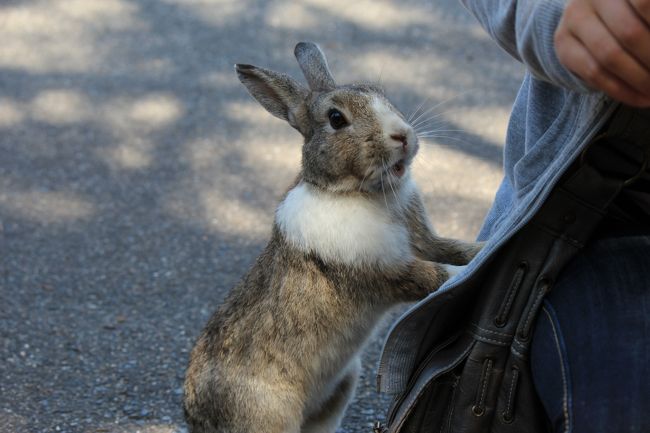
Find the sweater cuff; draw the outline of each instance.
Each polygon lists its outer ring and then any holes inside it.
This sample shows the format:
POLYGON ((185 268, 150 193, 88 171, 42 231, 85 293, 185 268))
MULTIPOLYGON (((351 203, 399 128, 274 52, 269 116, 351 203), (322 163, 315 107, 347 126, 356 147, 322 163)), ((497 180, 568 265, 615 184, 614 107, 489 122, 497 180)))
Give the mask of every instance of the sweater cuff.
MULTIPOLYGON (((566 0, 546 0, 541 2, 535 1, 531 11, 531 15, 527 17, 519 17, 519 21, 525 26, 521 31, 521 40, 523 45, 519 47, 522 59, 536 78, 582 93, 588 93, 593 92, 584 81, 561 64, 555 49, 554 36, 566 4, 566 0)), ((525 13, 520 8, 520 12, 525 13)))

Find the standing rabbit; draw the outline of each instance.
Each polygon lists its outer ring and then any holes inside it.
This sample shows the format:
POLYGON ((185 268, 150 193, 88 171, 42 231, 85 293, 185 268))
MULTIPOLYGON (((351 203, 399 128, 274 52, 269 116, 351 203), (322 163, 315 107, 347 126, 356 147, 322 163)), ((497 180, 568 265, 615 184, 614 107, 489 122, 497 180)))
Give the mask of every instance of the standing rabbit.
POLYGON ((191 433, 334 433, 353 394, 359 373, 361 349, 384 312, 395 304, 419 300, 438 288, 453 273, 454 265, 465 265, 481 247, 435 236, 410 173, 410 165, 419 147, 415 132, 376 86, 364 84, 336 86, 321 49, 313 43, 299 43, 294 53, 309 85, 307 89, 287 75, 249 65, 235 65, 238 77, 252 95, 270 113, 287 121, 304 136, 301 173, 277 209, 270 241, 250 271, 232 291, 208 323, 192 351, 185 382, 185 414, 191 433))

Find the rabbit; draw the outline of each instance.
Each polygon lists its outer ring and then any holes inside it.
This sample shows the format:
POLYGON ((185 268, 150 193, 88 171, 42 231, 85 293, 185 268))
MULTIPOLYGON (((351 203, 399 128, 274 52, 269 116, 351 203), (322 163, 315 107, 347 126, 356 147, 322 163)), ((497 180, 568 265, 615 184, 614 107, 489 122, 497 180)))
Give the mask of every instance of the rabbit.
POLYGON ((379 87, 370 84, 336 85, 321 49, 315 43, 297 43, 294 53, 308 83, 308 88, 284 74, 245 64, 235 64, 236 74, 253 97, 273 115, 285 120, 304 136, 301 171, 277 209, 269 243, 248 272, 208 322, 191 353, 184 386, 184 412, 190 433, 334 433, 354 392, 360 369, 360 352, 384 312, 398 303, 418 301, 433 291, 475 256, 481 245, 437 237, 429 222, 420 194, 410 175, 410 165, 418 149, 418 138, 403 116, 386 98, 379 87))

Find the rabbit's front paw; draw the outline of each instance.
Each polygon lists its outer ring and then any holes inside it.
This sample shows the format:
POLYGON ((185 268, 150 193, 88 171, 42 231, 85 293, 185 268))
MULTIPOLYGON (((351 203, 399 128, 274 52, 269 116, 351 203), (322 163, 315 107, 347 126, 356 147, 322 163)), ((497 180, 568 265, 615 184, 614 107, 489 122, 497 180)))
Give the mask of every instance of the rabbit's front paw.
POLYGON ((449 275, 450 279, 463 272, 466 267, 468 267, 466 265, 456 266, 457 265, 444 264, 443 266, 449 275))

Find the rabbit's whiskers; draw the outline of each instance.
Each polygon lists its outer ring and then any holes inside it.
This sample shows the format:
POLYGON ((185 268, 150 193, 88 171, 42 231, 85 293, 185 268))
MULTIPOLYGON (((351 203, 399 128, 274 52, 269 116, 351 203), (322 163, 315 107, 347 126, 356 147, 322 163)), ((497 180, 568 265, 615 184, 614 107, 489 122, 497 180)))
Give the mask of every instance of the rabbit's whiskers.
POLYGON ((373 174, 374 172, 375 171, 371 169, 370 171, 366 171, 366 172, 363 178, 362 178, 361 182, 359 186, 358 192, 361 192, 363 185, 364 182, 368 176, 373 174))
POLYGON ((391 179, 392 175, 390 171, 392 169, 387 168, 387 165, 385 161, 381 161, 384 167, 384 169, 387 174, 387 181, 397 203, 398 199, 397 194, 392 184, 391 179))
POLYGON ((432 106, 424 110, 421 110, 431 98, 431 96, 427 97, 416 109, 412 114, 408 116, 407 121, 415 129, 440 116, 460 109, 442 112, 427 118, 425 116, 433 111, 437 108, 449 103, 450 102, 459 99, 460 97, 477 90, 478 89, 468 89, 455 95, 443 100, 432 106))
POLYGON ((419 124, 420 119, 424 118, 423 117, 437 108, 442 106, 442 105, 446 104, 462 95, 462 93, 449 98, 448 98, 434 105, 423 111, 416 117, 410 122, 413 125, 419 124))
POLYGON ((430 97, 428 97, 422 101, 416 109, 416 110, 411 113, 407 118, 407 123, 411 124, 411 122, 416 115, 418 114, 419 110, 423 108, 426 103, 430 100, 430 97))
POLYGON ((412 126, 416 130, 421 127, 444 115, 455 112, 453 111, 458 111, 459 110, 448 110, 440 112, 437 113, 433 113, 429 116, 425 118, 422 118, 416 122, 413 123, 412 126))
POLYGON ((461 112, 461 113, 466 110, 463 108, 455 108, 457 109, 448 110, 433 114, 429 117, 420 120, 415 124, 411 125, 416 131, 425 128, 433 126, 437 124, 443 125, 450 122, 444 119, 439 119, 440 117, 461 112))
POLYGON ((440 117, 456 112, 461 110, 449 110, 438 113, 434 114, 429 117, 422 119, 412 126, 416 131, 419 130, 437 125, 443 125, 449 122, 444 119, 440 119, 440 117))
POLYGON ((447 133, 452 132, 464 132, 464 130, 460 129, 433 129, 431 130, 419 132, 416 133, 419 138, 426 137, 431 134, 436 133, 443 132, 447 133))
POLYGON ((387 209, 389 208, 387 200, 386 195, 385 189, 383 181, 383 175, 384 171, 382 170, 380 173, 380 178, 381 188, 385 204, 387 209))
POLYGON ((439 146, 445 146, 443 145, 451 146, 451 143, 434 143, 427 140, 428 139, 438 139, 453 140, 459 142, 460 144, 471 145, 471 142, 468 141, 455 136, 447 135, 441 135, 431 134, 433 135, 428 135, 424 137, 419 137, 422 139, 422 143, 427 145, 434 146, 438 145, 439 146))

